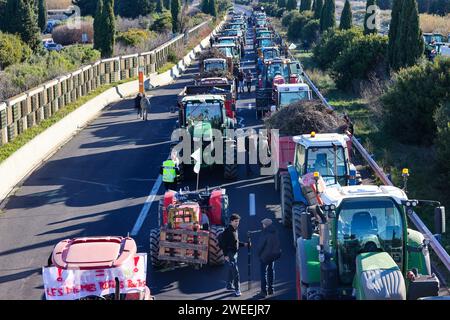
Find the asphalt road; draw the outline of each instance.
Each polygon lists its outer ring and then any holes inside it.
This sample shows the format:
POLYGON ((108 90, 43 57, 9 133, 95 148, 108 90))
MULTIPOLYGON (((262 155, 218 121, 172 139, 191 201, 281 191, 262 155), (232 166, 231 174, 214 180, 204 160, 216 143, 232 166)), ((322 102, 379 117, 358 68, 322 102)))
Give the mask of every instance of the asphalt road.
MULTIPOLYGON (((126 235, 133 229, 145 202, 159 175, 159 167, 169 154, 170 146, 170 137, 178 115, 169 112, 176 102, 176 95, 194 76, 198 66, 194 65, 174 83, 151 91, 153 107, 148 121, 138 120, 131 100, 125 100, 110 106, 95 120, 65 145, 51 158, 27 178, 17 192, 8 199, 0 215, 0 299, 40 299, 44 298, 41 269, 46 263, 54 245, 61 240, 76 237, 106 235, 126 235)), ((247 176, 244 168, 239 168, 239 179, 232 183, 223 180, 221 170, 201 171, 200 188, 219 186, 226 188, 230 201, 230 211, 241 214, 240 237, 244 240, 247 230, 260 229, 260 221, 266 217, 277 219, 276 225, 279 229, 283 247, 283 255, 276 265, 275 294, 272 299, 295 299, 294 250, 292 244, 292 235, 278 223, 280 215, 279 198, 273 187, 273 181, 270 177, 260 176, 258 167, 253 165, 254 174, 247 176), (256 194, 256 216, 249 217, 249 193, 256 194)), ((185 268, 162 272, 154 272, 149 264, 147 280, 150 289, 157 299, 236 299, 225 290, 226 267, 205 267, 200 270, 185 268)), ((248 290, 247 249, 241 249, 239 263, 243 295, 239 299, 251 299, 258 290, 259 280, 259 264, 254 254, 251 265, 252 290, 248 290)), ((161 186, 139 231, 135 237, 140 252, 149 252, 149 230, 157 225, 157 203, 164 190, 161 186)), ((262 124, 255 119, 254 102, 254 93, 244 93, 238 101, 238 117, 243 127, 258 127, 262 124)), ((254 52, 250 49, 244 58, 244 68, 254 68, 254 52)), ((196 188, 193 180, 189 187, 196 188)), ((253 240, 257 243, 257 235, 253 240)))

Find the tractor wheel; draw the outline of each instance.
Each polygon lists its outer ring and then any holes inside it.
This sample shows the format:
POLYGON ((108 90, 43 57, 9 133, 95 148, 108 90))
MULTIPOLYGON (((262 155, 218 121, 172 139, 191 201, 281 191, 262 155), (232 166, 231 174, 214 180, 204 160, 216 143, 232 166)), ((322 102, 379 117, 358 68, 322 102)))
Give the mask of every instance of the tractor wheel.
POLYGON ((234 143, 233 148, 232 147, 233 151, 232 154, 228 154, 226 151, 227 148, 224 149, 225 154, 224 155, 225 162, 223 166, 224 170, 224 178, 227 180, 236 180, 238 176, 237 156, 236 143, 234 143))
POLYGON ((163 263, 162 261, 158 259, 159 251, 160 230, 158 229, 152 229, 150 233, 150 259, 153 267, 159 269, 163 267, 163 263))
POLYGON ((293 194, 292 187, 289 175, 282 175, 281 178, 280 186, 281 190, 281 209, 282 223, 286 226, 291 226, 292 210, 293 194))
POLYGON ((209 236, 208 259, 208 263, 210 266, 214 266, 223 265, 225 260, 224 259, 224 255, 222 250, 219 246, 218 238, 219 234, 223 232, 225 228, 216 226, 212 226, 209 231, 209 236))
POLYGON ((296 204, 292 206, 292 225, 293 237, 294 247, 298 246, 297 245, 297 240, 301 235, 301 222, 300 217, 301 219, 301 214, 306 210, 305 205, 301 203, 302 204, 296 204))

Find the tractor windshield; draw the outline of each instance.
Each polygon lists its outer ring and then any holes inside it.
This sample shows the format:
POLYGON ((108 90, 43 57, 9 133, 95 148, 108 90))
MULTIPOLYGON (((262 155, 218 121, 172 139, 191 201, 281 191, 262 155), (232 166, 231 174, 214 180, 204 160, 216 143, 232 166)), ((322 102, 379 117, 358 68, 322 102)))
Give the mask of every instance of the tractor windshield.
POLYGON ((263 39, 258 41, 258 47, 269 47, 273 45, 273 43, 271 39, 263 39))
POLYGON ((279 54, 277 50, 272 49, 270 50, 264 50, 263 53, 263 58, 266 59, 271 59, 278 58, 279 56, 279 54))
POLYGON ((197 102, 188 102, 186 105, 186 122, 192 124, 199 121, 205 121, 217 124, 217 126, 213 124, 213 127, 219 127, 220 123, 222 123, 222 106, 221 102, 217 101, 213 101, 209 102, 203 102, 205 103, 197 102))
POLYGON ((290 104, 300 100, 308 100, 309 96, 308 91, 298 91, 296 92, 281 92, 280 95, 279 107, 284 107, 289 105, 290 104))
POLYGON ((352 283, 356 269, 355 259, 358 254, 366 252, 388 252, 401 270, 403 263, 403 226, 402 215, 398 207, 391 198, 382 198, 354 198, 343 200, 337 212, 337 224, 336 233, 338 250, 337 251, 337 261, 340 279, 343 283, 348 284, 352 283))
POLYGON ((342 185, 346 185, 347 168, 345 160, 345 154, 343 146, 336 146, 336 152, 333 146, 329 147, 312 147, 307 149, 307 154, 306 173, 313 172, 319 172, 320 176, 323 178, 327 185, 338 183, 342 185), (337 182, 335 179, 337 176, 337 182))
POLYGON ((225 62, 223 61, 208 61, 210 62, 205 62, 205 71, 220 70, 226 70, 225 62))
POLYGON ((279 63, 273 63, 268 66, 267 75, 267 80, 271 83, 273 79, 276 75, 280 75, 284 77, 285 79, 289 77, 289 68, 287 64, 279 63))
POLYGON ((233 57, 233 52, 231 47, 222 47, 218 48, 219 50, 220 51, 227 57, 233 57))

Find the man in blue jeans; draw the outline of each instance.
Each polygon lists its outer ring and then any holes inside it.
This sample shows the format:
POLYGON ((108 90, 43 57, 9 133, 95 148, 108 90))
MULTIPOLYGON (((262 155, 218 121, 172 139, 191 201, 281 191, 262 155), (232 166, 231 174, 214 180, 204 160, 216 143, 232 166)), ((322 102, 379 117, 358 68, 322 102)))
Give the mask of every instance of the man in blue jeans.
POLYGON ((225 260, 228 265, 228 276, 226 288, 227 291, 234 291, 236 297, 241 296, 240 287, 240 278, 237 259, 238 257, 238 251, 240 247, 247 247, 249 243, 240 242, 238 236, 238 228, 240 220, 240 216, 234 213, 230 217, 230 222, 228 227, 224 231, 222 235, 221 240, 220 246, 224 252, 225 260))
POLYGON ((279 259, 281 255, 280 241, 279 240, 277 231, 273 225, 271 219, 266 218, 261 221, 263 228, 259 241, 257 249, 257 253, 260 260, 261 282, 261 290, 257 296, 257 298, 264 298, 268 295, 272 295, 274 293, 273 286, 274 278, 275 274, 274 269, 274 264, 275 260, 279 259))

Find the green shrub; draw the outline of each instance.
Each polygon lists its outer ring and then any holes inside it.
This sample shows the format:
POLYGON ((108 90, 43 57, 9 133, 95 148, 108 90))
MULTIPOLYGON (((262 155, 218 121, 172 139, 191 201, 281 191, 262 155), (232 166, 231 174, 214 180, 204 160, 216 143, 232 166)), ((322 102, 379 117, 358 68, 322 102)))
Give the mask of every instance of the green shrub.
POLYGON ((289 27, 293 18, 300 15, 301 14, 297 11, 288 11, 290 12, 285 12, 282 18, 281 22, 283 27, 289 27))
POLYGON ((387 92, 381 97, 384 113, 384 120, 385 132, 400 142, 410 144, 431 144, 436 135, 437 127, 435 122, 433 116, 438 107, 450 99, 450 59, 438 59, 433 63, 427 63, 400 70, 394 77, 394 83, 389 88, 387 92))
POLYGON ((159 33, 166 32, 170 32, 172 29, 172 18, 170 13, 171 12, 167 10, 157 16, 154 22, 150 28, 151 30, 159 33))
POLYGON ((19 36, 0 32, 0 69, 4 69, 10 65, 18 63, 24 61, 30 57, 32 52, 29 46, 22 42, 19 36))
POLYGON ((321 40, 318 44, 314 49, 314 59, 318 66, 323 70, 330 68, 332 64, 336 61, 338 57, 351 43, 355 37, 362 36, 362 31, 359 27, 346 30, 333 30, 326 32, 323 36, 321 40))
POLYGON ((25 91, 32 87, 37 85, 41 83, 47 76, 47 68, 43 65, 34 65, 26 63, 21 64, 16 64, 9 67, 4 71, 11 77, 13 84, 21 89, 21 91, 25 91))
POLYGON ((123 45, 132 46, 136 47, 144 42, 150 38, 150 32, 145 30, 133 28, 125 32, 120 32, 118 36, 116 38, 117 41, 122 43, 123 45))
POLYGON ((367 80, 372 73, 376 73, 377 78, 383 77, 382 70, 386 70, 385 64, 386 62, 387 46, 388 40, 387 36, 383 36, 375 34, 371 34, 369 35, 355 37, 348 47, 344 49, 332 66, 332 75, 336 82, 337 87, 341 89, 347 89, 362 80, 367 80))
POLYGON ((292 40, 298 40, 301 36, 302 31, 304 26, 313 18, 313 13, 310 11, 305 11, 295 16, 290 20, 290 22, 287 34, 289 39, 292 40))
POLYGON ((75 45, 68 47, 66 47, 59 53, 67 59, 74 65, 78 66, 95 62, 101 58, 100 51, 96 50, 91 46, 81 45, 75 45))
POLYGON ((439 172, 438 176, 438 180, 442 190, 445 194, 443 198, 450 199, 450 129, 450 102, 444 103, 444 105, 437 109, 437 111, 434 116, 437 127, 437 133, 435 141, 436 153, 436 171, 439 172))
POLYGON ((314 20, 309 20, 304 26, 301 32, 301 39, 304 41, 305 45, 305 49, 308 49, 319 40, 320 32, 320 20, 318 19, 312 19, 314 20))
POLYGON ((171 49, 170 50, 169 48, 168 53, 167 61, 173 63, 177 63, 179 59, 178 58, 175 52, 171 49))

